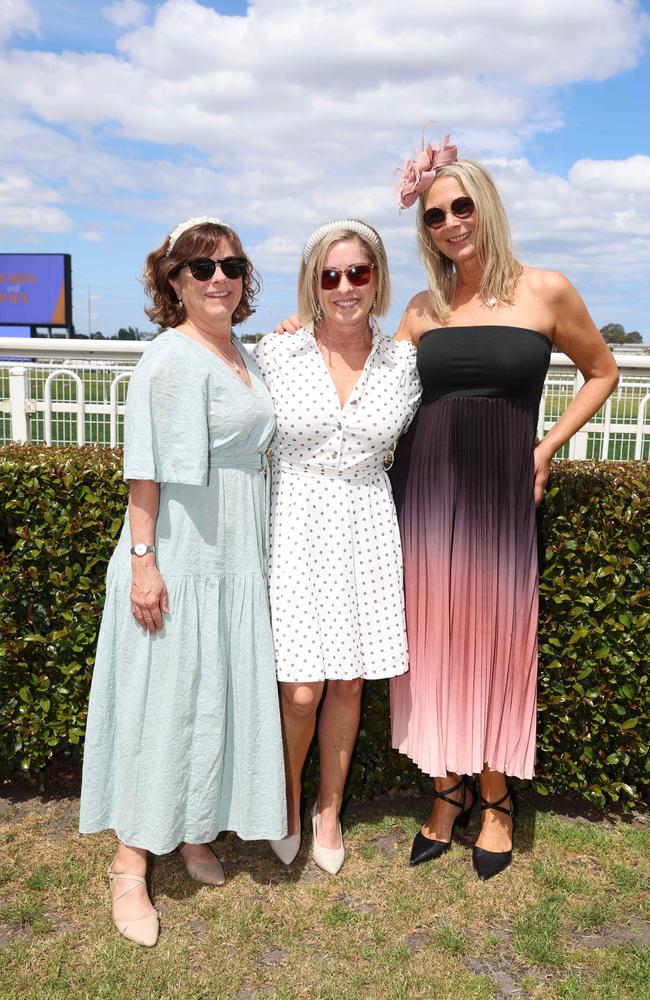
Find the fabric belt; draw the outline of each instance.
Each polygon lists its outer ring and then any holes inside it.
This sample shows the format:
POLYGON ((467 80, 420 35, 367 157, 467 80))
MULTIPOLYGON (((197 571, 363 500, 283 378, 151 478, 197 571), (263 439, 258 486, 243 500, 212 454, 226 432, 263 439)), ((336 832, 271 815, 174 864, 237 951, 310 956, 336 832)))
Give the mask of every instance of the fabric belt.
POLYGON ((307 477, 320 478, 326 478, 353 483, 372 479, 385 472, 386 467, 385 462, 369 470, 359 471, 355 469, 341 470, 325 466, 312 465, 308 466, 286 460, 281 458, 274 463, 279 470, 307 477))
MULTIPOLYGON (((209 463, 210 469, 236 469, 261 474, 265 476, 265 515, 263 519, 265 534, 263 541, 265 555, 268 561, 268 552, 270 533, 271 467, 272 453, 269 448, 265 452, 255 453, 249 456, 233 457, 222 456, 217 452, 209 452, 209 463)), ((265 566, 265 576, 269 576, 265 566)))
POLYGON ((254 472, 267 473, 270 462, 270 451, 240 457, 236 456, 230 457, 221 455, 218 451, 211 451, 209 455, 209 462, 210 468, 231 469, 237 469, 254 472))

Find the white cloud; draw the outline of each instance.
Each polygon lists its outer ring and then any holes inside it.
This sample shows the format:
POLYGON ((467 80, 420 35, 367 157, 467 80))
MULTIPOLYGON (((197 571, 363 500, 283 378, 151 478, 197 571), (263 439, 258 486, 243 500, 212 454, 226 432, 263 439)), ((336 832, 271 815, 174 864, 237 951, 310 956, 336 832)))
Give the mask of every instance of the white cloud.
POLYGON ((82 232, 81 237, 84 241, 89 242, 99 243, 103 241, 103 237, 101 232, 96 229, 91 229, 82 232))
MULTIPOLYGON (((578 160, 567 177, 536 171, 524 157, 530 139, 563 124, 557 96, 567 84, 602 79, 634 66, 648 37, 650 21, 636 0, 523 0, 513 5, 502 0, 410 1, 407 8, 389 0, 327 1, 253 0, 245 16, 225 16, 205 1, 167 0, 150 7, 139 0, 119 0, 103 8, 104 16, 124 31, 114 52, 7 51, 0 65, 2 92, 0 170, 28 181, 32 191, 50 192, 52 199, 36 201, 30 223, 47 231, 68 231, 72 223, 68 213, 52 203, 57 190, 70 213, 83 206, 82 239, 101 233, 108 243, 123 224, 125 237, 144 227, 159 227, 160 237, 184 217, 208 213, 224 216, 241 230, 268 285, 294 275, 303 239, 323 220, 349 213, 366 218, 384 232, 393 267, 404 285, 422 280, 415 260, 412 213, 399 216, 392 190, 394 169, 418 144, 423 121, 437 120, 427 133, 433 140, 450 129, 463 154, 490 161, 510 208, 514 234, 525 258, 597 284, 630 266, 629 231, 635 232, 634 268, 646 266, 650 248, 650 220, 648 157, 633 157, 625 161, 578 160)), ((24 191, 6 189, 5 225, 22 229, 31 198, 24 191)), ((0 10, 12 11, 12 30, 34 30, 36 15, 27 0, 0 0, 0 10)))
POLYGON ((114 2, 102 8, 102 13, 103 17, 118 28, 126 28, 140 25, 145 21, 149 11, 148 5, 140 0, 114 0, 114 2))
POLYGON ((623 160, 608 160, 598 161, 587 159, 577 161, 571 169, 570 179, 577 187, 587 191, 595 191, 608 190, 633 194, 638 193, 650 194, 650 156, 636 155, 623 160))
POLYGON ((40 26, 40 17, 32 4, 27 0, 0 0, 0 46, 5 44, 11 36, 16 35, 38 34, 40 26))
POLYGON ((0 180, 0 238, 9 232, 18 232, 21 236, 32 235, 36 237, 43 233, 66 233, 72 229, 73 223, 69 216, 62 210, 51 205, 61 200, 59 193, 54 189, 38 184, 22 170, 4 174, 0 180))

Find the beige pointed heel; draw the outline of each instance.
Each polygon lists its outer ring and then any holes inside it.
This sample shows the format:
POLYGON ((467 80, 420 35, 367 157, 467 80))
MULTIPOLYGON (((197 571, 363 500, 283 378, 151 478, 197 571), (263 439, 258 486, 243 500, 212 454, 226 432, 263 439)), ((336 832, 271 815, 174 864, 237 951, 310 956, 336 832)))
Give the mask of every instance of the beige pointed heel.
POLYGON ((313 805, 311 814, 312 824, 312 857, 317 866, 326 872, 333 875, 337 874, 342 866, 345 859, 345 852, 340 822, 338 825, 339 829, 340 847, 333 849, 325 848, 318 844, 317 837, 317 799, 313 805))
POLYGON ((295 859, 299 852, 301 844, 301 827, 299 822, 299 828, 297 833, 293 835, 288 835, 281 839, 269 840, 268 842, 276 856, 287 866, 291 864, 295 859))
MULTIPOLYGON (((157 913, 137 919, 123 921, 113 920, 114 925, 121 936, 145 947, 153 947, 157 942, 159 934, 159 918, 157 913)), ((146 886, 146 881, 144 877, 127 873, 115 873, 110 866, 108 870, 108 877, 111 884, 116 880, 130 880, 133 884, 113 898, 113 903, 140 886, 146 886)))
POLYGON ((213 855, 213 860, 202 862, 191 862, 186 859, 180 847, 178 853, 179 853, 183 861, 187 872, 194 880, 203 884, 215 886, 221 886, 226 882, 223 866, 217 857, 213 855))

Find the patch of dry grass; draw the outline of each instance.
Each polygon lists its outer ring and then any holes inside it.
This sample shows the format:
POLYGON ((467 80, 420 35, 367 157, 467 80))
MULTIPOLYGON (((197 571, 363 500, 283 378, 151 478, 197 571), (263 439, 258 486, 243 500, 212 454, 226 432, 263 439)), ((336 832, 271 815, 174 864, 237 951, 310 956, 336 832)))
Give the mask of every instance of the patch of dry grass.
POLYGON ((647 903, 650 828, 645 822, 593 821, 553 814, 552 804, 522 806, 513 866, 497 878, 482 884, 472 871, 470 849, 478 821, 440 862, 411 869, 408 865, 410 842, 428 809, 425 801, 407 797, 355 804, 346 815, 344 830, 348 857, 339 877, 327 877, 309 860, 307 835, 296 863, 285 870, 264 843, 247 844, 228 834, 214 844, 226 870, 228 883, 222 888, 202 887, 190 880, 176 854, 156 859, 152 873, 154 899, 161 915, 161 938, 155 950, 140 949, 120 939, 111 926, 106 872, 115 847, 112 834, 81 838, 76 831, 75 798, 13 800, 10 788, 0 808, 0 999, 19 1000, 95 998, 201 1000, 277 998, 404 1000, 476 1000, 511 997, 535 1000, 641 1000, 648 992, 650 925, 647 903))

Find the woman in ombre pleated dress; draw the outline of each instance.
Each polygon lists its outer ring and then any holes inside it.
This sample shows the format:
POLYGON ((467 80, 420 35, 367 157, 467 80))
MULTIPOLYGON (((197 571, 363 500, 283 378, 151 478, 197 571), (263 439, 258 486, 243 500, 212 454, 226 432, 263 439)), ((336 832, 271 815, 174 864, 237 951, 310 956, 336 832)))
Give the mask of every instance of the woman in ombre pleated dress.
POLYGON ((415 295, 405 312, 397 336, 416 345, 423 395, 420 409, 397 449, 392 481, 402 536, 410 672, 391 680, 392 744, 435 779, 434 808, 412 845, 412 865, 438 857, 449 848, 454 826, 467 821, 475 798, 467 776, 480 774, 481 831, 473 851, 474 867, 482 880, 496 874, 511 861, 513 811, 505 776, 533 777, 535 756, 538 594, 535 506, 542 499, 552 456, 602 405, 617 383, 616 365, 577 291, 562 274, 523 266, 513 256, 506 214, 489 173, 476 162, 459 160, 447 137, 440 148, 429 146, 405 166, 398 190, 402 208, 418 201, 418 241, 430 288, 415 295), (551 431, 536 445, 537 414, 552 345, 568 355, 584 376, 585 384, 551 431))

